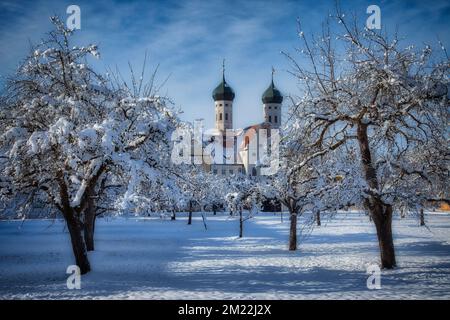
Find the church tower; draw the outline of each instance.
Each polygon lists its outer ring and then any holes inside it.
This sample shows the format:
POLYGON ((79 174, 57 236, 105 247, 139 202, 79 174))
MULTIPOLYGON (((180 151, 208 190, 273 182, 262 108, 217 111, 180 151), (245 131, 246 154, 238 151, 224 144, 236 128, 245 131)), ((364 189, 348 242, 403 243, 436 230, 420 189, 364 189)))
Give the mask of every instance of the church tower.
POLYGON ((214 90, 212 96, 214 100, 215 104, 215 113, 216 117, 215 122, 215 128, 221 131, 233 128, 233 102, 235 94, 232 88, 226 83, 225 76, 225 67, 223 62, 222 71, 222 81, 214 90))
POLYGON ((281 108, 283 100, 283 97, 280 91, 275 87, 273 79, 274 71, 272 67, 272 78, 270 86, 266 89, 262 96, 264 121, 271 124, 271 128, 276 129, 280 128, 281 124, 281 108))

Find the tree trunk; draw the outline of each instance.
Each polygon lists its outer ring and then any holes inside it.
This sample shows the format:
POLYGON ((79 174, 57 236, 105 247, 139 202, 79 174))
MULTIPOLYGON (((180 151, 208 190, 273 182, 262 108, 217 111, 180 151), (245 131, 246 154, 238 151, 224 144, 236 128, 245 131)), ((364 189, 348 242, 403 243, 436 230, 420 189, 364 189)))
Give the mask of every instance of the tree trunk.
MULTIPOLYGON (((94 177, 90 180, 86 188, 84 200, 86 204, 86 208, 84 210, 83 224, 84 238, 85 243, 87 251, 94 251, 94 238, 96 217, 96 213, 97 209, 95 200, 97 195, 95 191, 96 186, 101 176, 105 169, 103 165, 97 172, 94 177)), ((102 187, 100 189, 104 188, 105 178, 101 183, 102 187)))
POLYGON ((193 202, 189 201, 189 210, 188 221, 188 225, 191 225, 192 223, 192 203, 193 202))
POLYGON ((316 220, 317 226, 321 226, 321 223, 320 210, 317 210, 316 213, 316 220))
POLYGON ((396 265, 395 251, 394 247, 392 231, 392 207, 389 205, 376 205, 372 210, 373 220, 375 224, 379 243, 381 260, 381 264, 382 268, 389 269, 393 269, 396 265))
POLYGON ((172 221, 176 220, 176 213, 174 209, 172 212, 171 219, 172 221))
POLYGON ((96 214, 93 189, 89 188, 90 189, 85 191, 88 192, 87 202, 88 202, 86 209, 84 213, 84 239, 86 246, 87 251, 94 251, 94 238, 95 224, 96 214))
POLYGON ((93 217, 91 218, 87 218, 90 220, 85 220, 84 229, 84 238, 86 245, 87 252, 88 251, 94 251, 94 243, 95 223, 96 218, 95 214, 91 216, 93 217))
MULTIPOLYGON (((76 218, 73 217, 66 220, 71 240, 72 247, 76 262, 76 264, 80 269, 80 273, 84 274, 88 273, 91 269, 90 268, 90 264, 87 255, 86 247, 82 235, 81 226, 79 222, 76 218)), ((65 216, 68 216, 74 213, 66 213, 65 216)))
POLYGON ((90 270, 90 264, 88 258, 85 244, 84 240, 82 236, 82 231, 81 222, 74 209, 70 206, 70 202, 66 184, 64 178, 64 174, 62 170, 57 172, 56 176, 59 187, 61 206, 59 206, 67 225, 71 240, 72 248, 75 258, 76 264, 80 269, 80 274, 87 274, 90 270))
POLYGON ((203 223, 204 225, 205 230, 207 230, 206 218, 204 213, 202 209, 202 211, 201 214, 203 223))
POLYGON ((217 208, 216 205, 213 205, 213 215, 216 215, 217 208))
MULTIPOLYGON (((383 202, 376 193, 375 194, 371 194, 366 198, 365 203, 370 215, 374 222, 376 227, 380 250, 381 262, 382 268, 390 269, 396 266, 395 252, 392 233, 392 206, 383 202)), ((372 163, 370 147, 369 145, 367 131, 367 124, 359 122, 357 128, 357 135, 361 156, 361 160, 366 182, 371 190, 367 191, 378 191, 379 189, 376 171, 372 163)))
POLYGON ((297 250, 297 213, 292 213, 291 211, 290 216, 290 225, 289 244, 289 250, 292 251, 293 251, 297 250))
POLYGON ((420 210, 420 226, 425 226, 425 220, 424 211, 422 207, 420 210))
POLYGON ((244 237, 243 236, 243 219, 242 208, 240 208, 239 211, 240 220, 239 220, 240 222, 239 237, 240 238, 244 237))

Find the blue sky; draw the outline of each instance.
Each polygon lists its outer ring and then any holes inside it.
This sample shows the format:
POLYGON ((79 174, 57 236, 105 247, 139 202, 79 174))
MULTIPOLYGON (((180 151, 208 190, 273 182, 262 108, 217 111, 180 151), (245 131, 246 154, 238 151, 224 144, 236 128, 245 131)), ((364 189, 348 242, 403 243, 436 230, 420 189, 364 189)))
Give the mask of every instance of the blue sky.
MULTIPOLYGON (((161 81, 170 76, 163 89, 184 112, 182 119, 189 120, 204 118, 207 126, 213 126, 214 112, 211 92, 220 81, 222 58, 226 59, 226 78, 236 92, 234 119, 235 128, 262 121, 261 95, 270 82, 271 66, 276 68, 276 84, 284 94, 295 94, 297 89, 295 80, 285 71, 289 69, 289 64, 279 51, 294 52, 297 45, 296 18, 300 17, 306 35, 310 31, 319 31, 321 23, 334 8, 334 0, 260 1, 199 1, 114 1, 110 0, 90 1, 30 1, 0 1, 0 83, 4 83, 4 78, 13 72, 22 58, 26 55, 30 42, 37 43, 51 28, 49 16, 56 14, 66 19, 66 6, 77 3, 81 9, 81 29, 76 35, 75 41, 80 44, 97 43, 102 57, 94 66, 103 73, 107 67, 118 67, 126 77, 128 60, 138 69, 147 49, 149 56, 149 68, 160 64, 159 77, 161 81)), ((366 9, 369 4, 378 4, 381 9, 383 27, 390 31, 398 27, 400 35, 408 39, 405 43, 421 44, 425 42, 435 44, 438 36, 447 48, 450 44, 449 26, 450 14, 450 2, 446 0, 423 1, 419 0, 405 1, 341 0, 341 7, 349 13, 355 12, 363 25, 367 16, 366 9)))

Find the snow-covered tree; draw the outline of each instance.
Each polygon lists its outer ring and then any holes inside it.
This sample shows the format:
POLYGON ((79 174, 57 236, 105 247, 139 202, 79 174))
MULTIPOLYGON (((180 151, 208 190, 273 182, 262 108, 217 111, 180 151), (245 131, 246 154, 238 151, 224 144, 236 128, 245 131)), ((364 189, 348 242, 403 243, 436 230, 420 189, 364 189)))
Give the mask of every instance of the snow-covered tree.
POLYGON ((229 181, 229 191, 225 196, 226 204, 232 215, 239 215, 239 238, 243 238, 243 232, 244 222, 252 218, 256 212, 258 212, 261 207, 264 198, 259 186, 258 179, 251 176, 241 175, 233 177, 229 181), (244 218, 244 209, 248 209, 248 214, 244 218))
MULTIPOLYGON (((72 46, 69 41, 72 33, 56 18, 52 18, 56 29, 50 33, 48 39, 35 47, 9 83, 6 100, 1 110, 2 124, 0 135, 2 157, 8 157, 2 168, 2 176, 9 176, 10 198, 15 198, 19 195, 27 195, 27 201, 23 203, 21 214, 25 214, 38 199, 61 213, 67 224, 77 265, 83 274, 91 270, 87 256, 85 240, 89 243, 89 247, 93 250, 93 235, 95 219, 98 207, 95 201, 101 194, 106 193, 115 185, 123 192, 112 206, 122 212, 129 210, 147 196, 154 180, 160 179, 170 161, 170 137, 177 121, 176 115, 166 104, 164 99, 147 90, 142 96, 134 84, 131 89, 126 86, 116 89, 90 68, 87 62, 88 56, 98 57, 97 47, 92 45, 85 47, 72 46), (84 239, 82 233, 84 227, 84 239)), ((104 203, 113 197, 100 197, 104 203)))
MULTIPOLYGON (((208 174, 208 193, 207 198, 205 202, 207 209, 212 211, 215 216, 217 211, 225 209, 226 205, 225 195, 229 192, 230 184, 230 179, 226 176, 220 176, 212 174, 208 174)), ((231 177, 234 178, 235 176, 231 177)))
POLYGON ((87 64, 87 56, 98 57, 97 46, 71 47, 69 43, 70 32, 58 19, 54 18, 55 30, 50 33, 48 39, 34 48, 19 69, 16 75, 9 81, 6 105, 2 109, 1 150, 8 158, 8 162, 3 168, 5 173, 10 179, 12 191, 11 196, 27 195, 27 200, 19 214, 23 214, 38 200, 58 209, 67 223, 77 264, 83 273, 89 272, 90 268, 82 235, 82 215, 88 204, 90 190, 95 187, 101 175, 105 172, 106 164, 103 150, 95 145, 101 140, 92 120, 105 118, 109 109, 111 95, 106 88, 104 79, 93 71, 87 64))
POLYGON ((180 198, 185 205, 184 208, 188 209, 188 225, 192 224, 192 215, 195 208, 199 208, 206 227, 205 218, 205 211, 219 205, 221 202, 217 199, 220 197, 224 197, 222 185, 223 185, 223 179, 205 170, 202 166, 191 164, 187 165, 178 165, 179 176, 178 174, 178 184, 183 194, 180 198))
POLYGON ((406 202, 412 205, 420 204, 423 199, 437 197, 434 186, 442 184, 442 178, 448 179, 448 168, 447 131, 448 109, 449 61, 445 51, 443 55, 432 55, 433 51, 429 45, 420 50, 415 50, 413 46, 403 46, 394 34, 392 38, 379 31, 363 29, 357 21, 348 22, 338 8, 336 17, 337 26, 329 20, 322 33, 309 38, 303 32, 299 23, 299 35, 302 47, 298 50, 300 58, 287 54, 293 65, 293 74, 302 85, 303 91, 293 107, 298 126, 305 134, 316 138, 310 146, 325 153, 336 151, 346 152, 348 148, 357 148, 358 152, 354 167, 359 168, 360 188, 359 192, 360 202, 368 211, 376 227, 380 250, 382 268, 393 268, 396 264, 391 222, 394 207, 406 202), (413 155, 421 157, 421 161, 415 161, 413 155), (431 148, 424 151, 424 145, 431 148))
MULTIPOLYGON (((353 181, 352 174, 342 166, 346 159, 336 159, 336 155, 328 155, 321 151, 313 151, 305 146, 308 141, 308 137, 302 135, 298 128, 293 127, 290 131, 286 132, 280 147, 280 157, 279 161, 280 167, 276 174, 272 176, 265 177, 261 183, 261 187, 266 197, 278 199, 289 211, 290 217, 289 250, 297 250, 297 219, 308 211, 317 215, 320 211, 330 214, 343 207, 351 205, 353 201, 351 193, 348 193, 348 187, 353 181), (334 165, 339 161, 339 166, 334 165)), ((313 223, 313 219, 304 223, 313 223)))

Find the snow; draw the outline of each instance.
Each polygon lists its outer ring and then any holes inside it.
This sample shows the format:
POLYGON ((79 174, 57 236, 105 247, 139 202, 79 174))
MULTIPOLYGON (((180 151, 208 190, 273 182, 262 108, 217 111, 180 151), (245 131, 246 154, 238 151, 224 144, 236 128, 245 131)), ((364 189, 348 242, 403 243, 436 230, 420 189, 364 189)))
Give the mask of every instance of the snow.
POLYGON ((159 216, 144 218, 131 218, 99 219, 96 228, 96 252, 88 253, 93 271, 82 277, 80 290, 66 289, 66 267, 73 263, 68 234, 64 230, 63 221, 55 220, 0 221, 0 299, 246 299, 450 299, 450 215, 426 212, 427 227, 419 227, 417 216, 394 220, 395 242, 399 267, 390 271, 382 271, 381 290, 369 290, 366 286, 366 267, 379 261, 374 225, 361 212, 338 213, 332 220, 323 219, 323 225, 299 236, 300 250, 291 253, 287 249, 289 222, 286 213, 282 223, 279 215, 259 214, 244 223, 244 238, 237 239, 239 220, 220 213, 216 217, 209 213, 207 219, 208 230, 204 230, 200 214, 195 214, 192 226, 186 225, 186 214, 177 214, 177 221, 161 220, 159 216))
POLYGON ((36 131, 31 135, 27 142, 31 149, 32 154, 33 153, 37 153, 43 151, 45 151, 48 147, 49 139, 47 133, 43 132, 40 132, 36 131))

